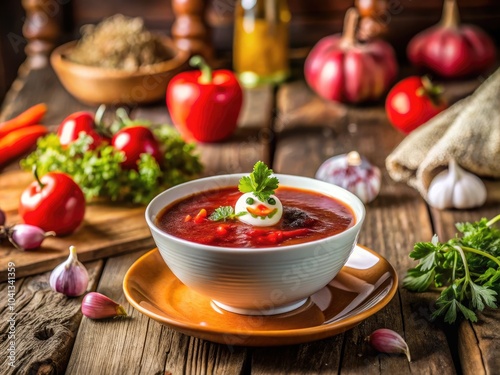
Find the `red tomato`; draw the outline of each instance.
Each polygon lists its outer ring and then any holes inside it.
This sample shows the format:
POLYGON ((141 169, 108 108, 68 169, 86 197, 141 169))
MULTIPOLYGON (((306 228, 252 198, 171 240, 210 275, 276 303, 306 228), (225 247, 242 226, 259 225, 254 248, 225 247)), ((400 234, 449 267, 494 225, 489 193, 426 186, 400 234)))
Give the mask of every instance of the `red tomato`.
POLYGON ((393 126, 407 134, 426 122, 448 107, 447 103, 442 98, 440 88, 432 85, 426 77, 410 76, 397 83, 390 91, 387 96, 385 106, 387 115, 393 126))
POLYGON ((92 113, 80 111, 82 112, 76 112, 70 115, 62 121, 57 131, 57 132, 61 145, 66 146, 78 139, 80 132, 84 132, 92 137, 94 141, 89 148, 94 149, 100 145, 105 140, 102 136, 98 134, 95 128, 95 122, 92 113))
POLYGON ((140 155, 144 153, 150 153, 160 164, 161 160, 161 154, 158 142, 150 129, 146 127, 138 125, 139 126, 132 126, 126 127, 118 131, 112 138, 111 143, 115 149, 122 151, 125 153, 126 160, 122 164, 123 167, 127 169, 137 169, 137 163, 140 159, 140 155))
POLYGON ((19 214, 25 223, 39 227, 46 231, 53 231, 58 235, 65 235, 70 233, 77 229, 82 222, 84 217, 86 205, 84 195, 81 189, 68 175, 58 172, 49 172, 38 180, 29 185, 21 195, 19 207, 19 214))

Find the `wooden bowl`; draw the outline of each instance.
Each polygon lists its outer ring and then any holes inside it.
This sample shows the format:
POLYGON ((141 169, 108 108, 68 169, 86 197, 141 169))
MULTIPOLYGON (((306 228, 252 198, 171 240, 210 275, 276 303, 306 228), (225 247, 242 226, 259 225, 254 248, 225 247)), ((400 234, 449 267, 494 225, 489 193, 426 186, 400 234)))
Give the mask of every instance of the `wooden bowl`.
POLYGON ((177 49, 169 38, 165 37, 163 40, 167 48, 173 52, 173 57, 166 61, 142 67, 133 72, 122 70, 83 65, 67 60, 66 55, 76 45, 77 41, 70 42, 57 47, 52 53, 50 59, 52 66, 65 89, 80 101, 89 104, 112 104, 110 105, 148 103, 158 101, 165 98, 166 87, 173 76, 187 68, 188 52, 177 49))

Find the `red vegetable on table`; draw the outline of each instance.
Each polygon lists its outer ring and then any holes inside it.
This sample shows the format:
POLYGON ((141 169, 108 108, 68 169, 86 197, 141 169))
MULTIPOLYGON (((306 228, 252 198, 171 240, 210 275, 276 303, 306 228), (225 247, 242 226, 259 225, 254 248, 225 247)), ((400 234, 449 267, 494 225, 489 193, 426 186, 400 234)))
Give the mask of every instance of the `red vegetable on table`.
POLYGON ((58 128, 57 132, 61 145, 66 146, 78 139, 80 133, 83 132, 93 138, 93 142, 89 147, 90 149, 94 149, 100 145, 105 141, 105 138, 98 133, 96 129, 96 125, 94 117, 90 112, 80 111, 71 114, 63 120, 58 128))
POLYGON ((50 172, 43 176, 39 179, 35 171, 36 180, 25 189, 21 195, 19 207, 18 211, 20 216, 26 224, 34 225, 46 231, 53 231, 58 235, 64 235, 69 234, 76 230, 82 222, 84 217, 86 204, 82 190, 68 175, 58 172, 50 172))
POLYGON ((150 129, 144 126, 137 125, 135 126, 129 126, 122 129, 115 133, 111 141, 114 148, 124 152, 126 160, 122 164, 122 166, 127 169, 137 169, 137 162, 140 160, 141 154, 146 153, 151 154, 160 164, 161 158, 161 154, 158 142, 150 129))
POLYGON ((201 70, 183 72, 173 77, 167 88, 166 99, 167 106, 174 124, 185 141, 215 142, 223 140, 230 136, 236 128, 239 114, 242 106, 243 94, 241 87, 234 73, 228 70, 213 70, 198 56, 194 56, 190 61, 191 65, 199 66, 201 70))
POLYGON ((449 106, 442 96, 442 91, 441 87, 433 85, 427 77, 410 76, 397 83, 390 91, 387 96, 385 106, 387 115, 393 126, 407 134, 426 122, 449 106))
POLYGON ((388 43, 380 39, 362 43, 357 42, 355 35, 356 26, 359 18, 355 7, 347 11, 344 24, 344 30, 342 35, 338 34, 325 37, 318 42, 313 48, 306 59, 304 69, 305 78, 310 87, 320 96, 328 100, 349 103, 358 103, 377 100, 385 93, 397 75, 398 66, 393 49, 388 43))
POLYGON ((40 137, 48 133, 48 131, 46 127, 42 125, 31 125, 26 127, 22 127, 11 131, 5 135, 0 140, 0 167, 10 161, 24 154, 32 148, 40 137))
POLYGON ((47 111, 47 107, 45 103, 41 103, 33 106, 24 111, 17 116, 11 119, 4 122, 0 123, 0 139, 2 138, 12 131, 27 127, 33 125, 39 124, 43 117, 47 111))
POLYGON ((426 68, 446 78, 458 78, 475 74, 480 74, 490 67, 495 61, 496 49, 493 41, 483 30, 474 25, 460 24, 459 18, 458 7, 455 0, 445 0, 442 18, 438 24, 419 33, 410 40, 407 51, 410 62, 415 65, 426 68))

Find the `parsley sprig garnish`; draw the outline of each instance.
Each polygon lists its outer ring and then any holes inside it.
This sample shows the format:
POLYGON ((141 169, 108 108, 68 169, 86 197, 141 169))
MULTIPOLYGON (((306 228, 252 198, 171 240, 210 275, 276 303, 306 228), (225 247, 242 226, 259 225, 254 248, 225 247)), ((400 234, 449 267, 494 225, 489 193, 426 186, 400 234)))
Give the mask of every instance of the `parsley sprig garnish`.
POLYGON ((240 192, 245 193, 251 192, 255 196, 261 201, 264 202, 271 196, 278 187, 279 181, 276 177, 271 177, 273 171, 267 167, 267 165, 261 161, 258 161, 253 168, 253 172, 249 176, 245 176, 240 179, 238 188, 240 192))
POLYGON ((223 221, 236 219, 238 217, 246 214, 246 212, 243 212, 235 213, 233 207, 231 206, 222 206, 216 209, 215 209, 213 213, 209 216, 209 220, 214 221, 219 221, 223 220, 223 221))
POLYGON ((451 323, 455 322, 459 314, 475 323, 478 319, 475 311, 481 311, 486 307, 497 308, 497 296, 500 291, 500 230, 493 227, 496 222, 500 221, 500 214, 489 221, 484 218, 474 223, 457 223, 456 226, 461 235, 441 244, 435 234, 431 242, 417 242, 409 256, 420 261, 417 266, 409 270, 403 281, 403 286, 412 291, 422 292, 432 287, 444 288, 436 302, 437 309, 432 314, 433 319, 443 317, 445 322, 451 323))

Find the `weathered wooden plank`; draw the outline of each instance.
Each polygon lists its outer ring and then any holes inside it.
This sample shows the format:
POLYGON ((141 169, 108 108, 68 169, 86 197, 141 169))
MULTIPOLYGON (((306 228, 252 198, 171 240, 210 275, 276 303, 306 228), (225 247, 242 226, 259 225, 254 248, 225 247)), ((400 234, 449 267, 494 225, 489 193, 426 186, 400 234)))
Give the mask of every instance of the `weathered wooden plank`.
MULTIPOLYGON (((52 290, 48 284, 50 272, 23 279, 15 278, 15 294, 14 311, 11 311, 5 303, 0 306, 0 349, 3 354, 0 360, 0 373, 5 374, 48 374, 63 373, 69 359, 82 315, 80 311, 82 297, 76 298, 69 298, 52 290), (10 360, 6 353, 13 349, 15 353, 14 366, 9 365, 10 360), (10 330, 11 318, 15 320, 15 331, 10 330), (8 337, 11 332, 16 337, 8 337)), ((95 288, 103 264, 102 260, 85 264, 89 273, 89 291, 95 288)), ((7 301, 8 284, 3 282, 0 286, 0 295, 4 301, 7 301)))
MULTIPOLYGON (((345 107, 337 111, 337 118, 324 117, 325 125, 321 128, 321 118, 315 128, 291 121, 282 123, 277 134, 276 149, 273 167, 276 172, 298 174, 313 177, 320 164, 330 156, 356 150, 367 157, 371 162, 381 168, 383 173, 381 193, 375 201, 367 205, 367 215, 360 235, 359 242, 377 251, 387 258, 396 269, 401 280, 408 268, 413 266, 408 256, 415 242, 432 236, 432 229, 427 210, 423 201, 415 191, 401 184, 396 184, 388 177, 384 166, 386 157, 402 138, 387 122, 383 109, 379 106, 345 107)), ((455 373, 455 368, 445 335, 442 329, 429 321, 431 294, 413 294, 401 288, 398 294, 386 308, 343 335, 342 357, 336 358, 341 372, 350 374, 381 373, 436 373, 446 369, 446 373, 455 373), (405 358, 376 354, 363 340, 374 330, 382 327, 391 328, 406 337, 413 359, 409 365, 405 358)), ((282 98, 289 105, 285 108, 300 108, 296 103, 301 95, 305 107, 309 104, 303 98, 311 95, 305 86, 296 83, 292 94, 282 98)), ((265 368, 265 359, 256 353, 253 359, 254 369, 265 368)), ((326 339, 323 351, 333 351, 326 339)), ((282 108, 278 100, 278 110, 281 118, 288 118, 281 114, 282 108)), ((277 356, 286 355, 284 351, 278 351, 277 356)))
POLYGON ((109 321, 93 321, 84 317, 79 331, 68 366, 67 373, 92 374, 96 373, 123 374, 172 374, 187 373, 191 374, 222 373, 232 374, 241 372, 246 356, 246 350, 242 348, 228 347, 193 338, 179 333, 158 323, 139 313, 128 304, 122 292, 123 277, 130 266, 143 252, 135 253, 107 259, 97 291, 107 295, 123 305, 130 317, 109 321))

